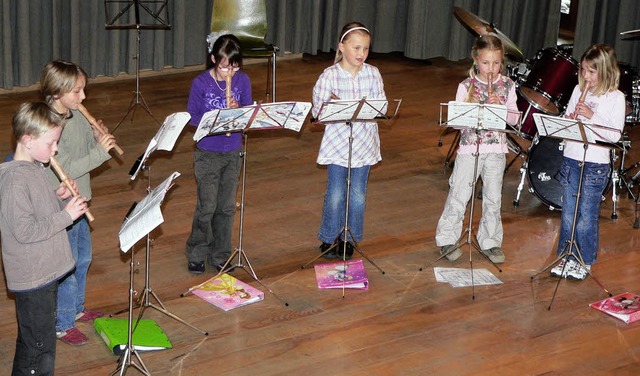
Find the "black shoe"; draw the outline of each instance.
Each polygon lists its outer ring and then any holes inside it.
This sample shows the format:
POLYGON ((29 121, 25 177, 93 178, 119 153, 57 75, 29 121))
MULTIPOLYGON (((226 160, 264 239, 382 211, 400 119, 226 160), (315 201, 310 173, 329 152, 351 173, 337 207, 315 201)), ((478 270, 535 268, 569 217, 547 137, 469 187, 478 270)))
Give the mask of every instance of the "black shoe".
POLYGON ((205 269, 205 263, 203 262, 195 262, 189 261, 188 264, 188 271, 194 274, 200 274, 204 273, 205 269))
POLYGON ((323 242, 320 246, 319 249, 322 254, 322 257, 330 259, 334 259, 338 257, 336 251, 337 247, 333 247, 330 251, 326 252, 330 247, 331 249, 332 244, 323 242))
POLYGON ((337 257, 341 259, 344 257, 345 260, 349 260, 352 258, 354 251, 354 247, 352 243, 350 242, 346 242, 346 254, 344 249, 345 245, 345 241, 341 241, 336 252, 337 253, 337 257))

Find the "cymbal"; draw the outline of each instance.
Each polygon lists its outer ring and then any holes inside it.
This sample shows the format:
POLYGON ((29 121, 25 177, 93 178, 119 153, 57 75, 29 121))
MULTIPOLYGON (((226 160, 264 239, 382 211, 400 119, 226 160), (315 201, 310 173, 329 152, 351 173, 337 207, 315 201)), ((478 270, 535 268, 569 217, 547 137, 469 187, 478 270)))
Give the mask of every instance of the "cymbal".
POLYGON ((626 37, 635 37, 640 36, 640 29, 636 29, 638 30, 631 30, 623 32, 620 33, 621 36, 626 37))
POLYGON ((459 7, 455 6, 453 8, 455 17, 470 31, 480 36, 491 35, 498 37, 502 42, 505 49, 505 54, 515 61, 524 61, 524 54, 515 43, 514 43, 505 35, 492 24, 474 14, 470 13, 459 7))

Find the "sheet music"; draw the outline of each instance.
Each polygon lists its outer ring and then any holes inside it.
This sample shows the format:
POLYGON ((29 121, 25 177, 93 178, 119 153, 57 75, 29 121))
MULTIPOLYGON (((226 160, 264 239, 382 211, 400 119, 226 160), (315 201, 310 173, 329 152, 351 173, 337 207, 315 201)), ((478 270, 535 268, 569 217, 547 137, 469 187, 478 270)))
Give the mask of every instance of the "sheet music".
POLYGON ((447 125, 455 127, 494 129, 500 130, 506 128, 506 122, 508 111, 506 105, 483 104, 455 101, 450 101, 448 104, 448 116, 447 125))
POLYGON ((456 268, 450 268, 434 267, 434 273, 437 282, 444 282, 448 283, 453 287, 463 287, 485 285, 502 284, 502 281, 500 280, 487 269, 473 269, 473 284, 472 282, 470 269, 456 268))
POLYGON ((160 205, 164 199, 166 193, 171 187, 174 181, 181 173, 174 172, 143 199, 137 205, 125 221, 119 233, 120 247, 121 251, 125 253, 135 245, 135 243, 141 239, 158 226, 164 221, 160 207, 160 205))
POLYGON ((205 113, 202 117, 197 129, 193 137, 194 141, 198 142, 204 137, 212 134, 234 132, 243 130, 249 122, 255 111, 257 106, 254 105, 237 108, 215 109, 205 113))
POLYGON ((299 132, 312 106, 311 102, 277 102, 273 103, 261 104, 255 117, 249 129, 276 129, 283 128, 299 132))
MULTIPOLYGON (((318 121, 321 122, 347 121, 352 120, 354 115, 360 104, 360 100, 335 100, 324 103, 318 113, 318 121)), ((388 105, 388 100, 384 99, 366 99, 357 116, 357 120, 371 120, 380 116, 384 116, 388 105)))
POLYGON ((156 134, 150 141, 140 161, 135 171, 131 176, 131 180, 135 180, 136 177, 143 165, 143 163, 153 151, 160 149, 161 150, 171 151, 185 126, 191 117, 188 112, 178 112, 167 116, 156 134))
MULTIPOLYGON (((562 117, 554 116, 538 113, 534 113, 533 116, 536 127, 540 136, 549 136, 559 138, 572 140, 580 142, 584 141, 578 125, 578 121, 562 117)), ((595 143, 596 139, 595 135, 591 128, 594 124, 587 122, 583 122, 585 134, 588 143, 595 143)))

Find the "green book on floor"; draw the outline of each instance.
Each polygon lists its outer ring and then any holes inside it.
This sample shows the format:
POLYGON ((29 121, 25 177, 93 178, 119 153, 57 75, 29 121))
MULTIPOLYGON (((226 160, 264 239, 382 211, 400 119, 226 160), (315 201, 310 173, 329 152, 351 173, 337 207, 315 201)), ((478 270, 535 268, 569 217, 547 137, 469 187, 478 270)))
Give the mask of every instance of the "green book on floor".
MULTIPOLYGON (((135 350, 140 351, 147 351, 167 349, 172 348, 172 345, 168 338, 161 328, 152 320, 147 319, 141 319, 136 327, 134 320, 132 328, 133 332, 132 339, 132 344, 135 350)), ((94 327, 107 346, 112 350, 114 354, 119 355, 127 348, 128 340, 128 319, 108 318, 99 318, 94 321, 94 327)))

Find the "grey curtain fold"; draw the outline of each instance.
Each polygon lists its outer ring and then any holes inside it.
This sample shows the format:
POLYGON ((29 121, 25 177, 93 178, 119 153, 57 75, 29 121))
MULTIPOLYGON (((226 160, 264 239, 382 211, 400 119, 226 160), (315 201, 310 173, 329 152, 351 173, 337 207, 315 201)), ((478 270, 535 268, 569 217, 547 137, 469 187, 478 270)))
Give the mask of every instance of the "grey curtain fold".
MULTIPOLYGON (((266 40, 279 46, 281 51, 316 54, 320 51, 327 52, 336 49, 339 30, 348 21, 361 21, 372 31, 372 51, 384 53, 398 51, 410 58, 425 59, 441 57, 451 60, 467 58, 475 36, 464 27, 453 15, 453 7, 457 6, 492 23, 531 58, 541 48, 555 45, 558 35, 560 0, 515 0, 511 1, 491 0, 266 0, 269 28, 266 40)), ((38 81, 41 68, 52 59, 68 59, 80 64, 90 76, 115 76, 121 73, 135 74, 137 30, 105 30, 105 8, 103 0, 0 0, 0 87, 28 86, 38 81)), ((203 64, 205 60, 205 36, 209 33, 211 12, 214 0, 169 0, 167 9, 172 30, 141 30, 140 35, 140 70, 161 70, 167 67, 180 67, 203 64)), ((133 23, 133 11, 126 15, 133 23)))
POLYGON ((579 4, 573 52, 573 56, 578 60, 586 49, 594 43, 605 43, 614 47, 619 61, 627 63, 635 67, 640 66, 640 36, 626 38, 620 37, 621 32, 640 29, 640 1, 634 0, 580 0, 579 4))

